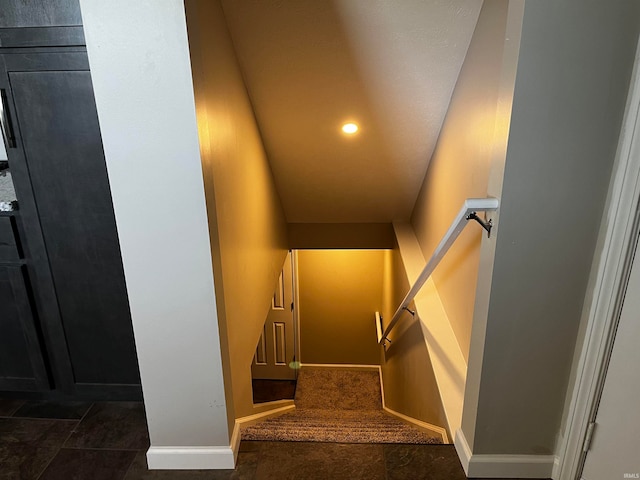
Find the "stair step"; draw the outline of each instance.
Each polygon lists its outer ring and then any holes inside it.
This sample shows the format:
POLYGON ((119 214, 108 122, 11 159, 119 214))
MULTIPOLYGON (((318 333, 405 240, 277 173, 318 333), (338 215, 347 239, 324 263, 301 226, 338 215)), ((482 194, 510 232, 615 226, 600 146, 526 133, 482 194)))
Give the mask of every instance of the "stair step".
POLYGON ((246 427, 242 432, 242 440, 290 441, 354 443, 410 443, 419 444, 442 443, 441 439, 426 432, 389 414, 382 409, 381 392, 378 373, 374 371, 360 371, 341 368, 312 368, 304 367, 299 375, 295 401, 296 407, 294 411, 280 416, 267 419, 260 423, 246 427))

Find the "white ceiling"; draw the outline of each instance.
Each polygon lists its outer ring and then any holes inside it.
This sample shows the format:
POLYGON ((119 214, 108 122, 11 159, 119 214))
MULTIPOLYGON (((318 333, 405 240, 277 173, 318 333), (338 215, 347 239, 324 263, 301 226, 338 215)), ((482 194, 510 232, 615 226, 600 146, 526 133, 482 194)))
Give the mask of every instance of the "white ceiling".
POLYGON ((288 222, 385 222, 408 219, 420 188, 482 5, 482 0, 223 0, 224 11, 255 112, 288 222), (340 126, 347 120, 355 121, 361 128, 355 136, 347 137, 340 132, 340 126))

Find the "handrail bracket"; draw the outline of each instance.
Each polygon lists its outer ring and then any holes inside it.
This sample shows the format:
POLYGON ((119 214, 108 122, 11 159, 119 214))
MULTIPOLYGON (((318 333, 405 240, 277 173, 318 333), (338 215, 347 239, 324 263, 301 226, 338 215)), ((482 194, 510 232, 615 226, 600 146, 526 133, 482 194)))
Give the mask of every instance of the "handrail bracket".
POLYGON ((487 232, 487 238, 490 238, 491 230, 493 228, 493 224, 492 219, 486 220, 481 219, 477 214, 475 211, 470 213, 466 216, 466 220, 474 220, 480 224, 487 232))
POLYGON ((407 307, 409 306, 403 306, 402 309, 405 310, 413 316, 415 317, 415 312, 416 314, 415 310, 412 310, 407 307))

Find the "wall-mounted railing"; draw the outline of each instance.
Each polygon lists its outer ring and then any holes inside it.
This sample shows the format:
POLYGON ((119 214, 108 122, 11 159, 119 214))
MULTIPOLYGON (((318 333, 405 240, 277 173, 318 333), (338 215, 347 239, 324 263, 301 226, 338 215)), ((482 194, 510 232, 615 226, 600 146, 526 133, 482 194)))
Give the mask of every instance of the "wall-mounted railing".
POLYGON ((387 338, 405 311, 415 316, 415 311, 410 310, 409 306, 417 294, 433 272, 466 225, 469 220, 475 220, 490 234, 492 226, 492 220, 484 221, 476 213, 498 210, 499 202, 497 198, 484 198, 482 199, 467 199, 444 236, 434 251, 431 257, 397 309, 388 325, 384 327, 382 318, 376 311, 376 324, 378 343, 385 346, 392 341, 387 338))

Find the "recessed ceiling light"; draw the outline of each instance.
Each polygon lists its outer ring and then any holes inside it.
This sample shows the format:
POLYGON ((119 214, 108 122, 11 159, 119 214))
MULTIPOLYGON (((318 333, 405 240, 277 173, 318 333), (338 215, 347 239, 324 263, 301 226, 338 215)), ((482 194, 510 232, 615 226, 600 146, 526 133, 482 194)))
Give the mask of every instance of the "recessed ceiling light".
POLYGON ((347 123, 342 126, 342 131, 347 134, 353 134, 357 132, 358 130, 358 125, 354 123, 347 123))

